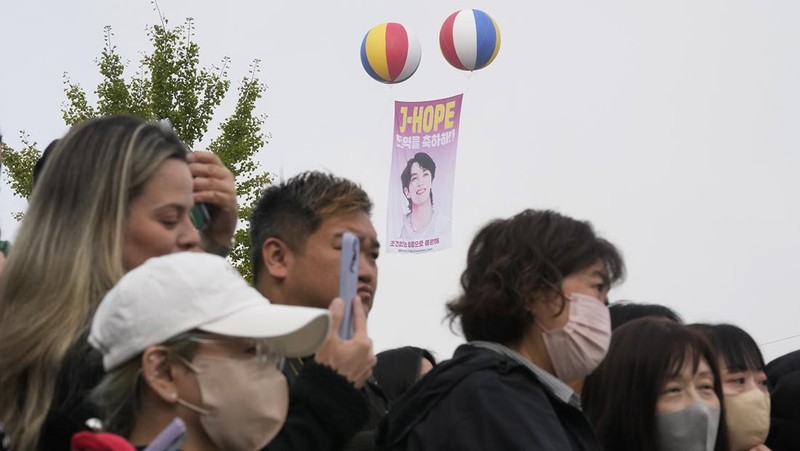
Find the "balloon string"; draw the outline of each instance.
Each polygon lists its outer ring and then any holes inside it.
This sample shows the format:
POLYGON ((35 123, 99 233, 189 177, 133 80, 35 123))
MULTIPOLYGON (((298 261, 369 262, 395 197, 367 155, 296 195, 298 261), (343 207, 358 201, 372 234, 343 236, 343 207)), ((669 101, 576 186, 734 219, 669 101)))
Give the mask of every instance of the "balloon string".
POLYGON ((759 346, 763 346, 781 342, 784 341, 800 337, 800 334, 796 334, 798 335, 794 335, 787 337, 771 341, 759 344, 759 346))
POLYGON ((471 88, 471 83, 473 72, 474 71, 469 71, 466 75, 466 81, 467 79, 466 88, 463 93, 466 94, 471 88))

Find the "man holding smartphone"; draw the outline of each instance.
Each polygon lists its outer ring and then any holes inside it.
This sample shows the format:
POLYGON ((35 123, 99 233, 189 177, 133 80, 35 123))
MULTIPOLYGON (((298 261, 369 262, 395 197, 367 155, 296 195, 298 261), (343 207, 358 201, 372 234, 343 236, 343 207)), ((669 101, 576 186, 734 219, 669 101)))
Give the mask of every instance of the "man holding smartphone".
POLYGON ((372 203, 366 193, 352 181, 319 172, 306 172, 267 189, 257 203, 250 219, 251 252, 254 269, 255 287, 273 303, 323 308, 329 308, 333 318, 332 328, 327 340, 314 356, 287 361, 284 370, 291 386, 289 414, 285 426, 269 446, 269 450, 331 450, 351 448, 356 442, 371 443, 373 431, 386 409, 385 399, 378 386, 369 380, 376 360, 366 326, 366 317, 372 306, 377 283, 376 261, 379 251, 377 235, 370 219, 372 203), (353 337, 348 340, 340 338, 338 332, 343 316, 344 305, 338 294, 343 235, 348 232, 358 237, 359 244, 356 292, 359 301, 353 304, 353 337))

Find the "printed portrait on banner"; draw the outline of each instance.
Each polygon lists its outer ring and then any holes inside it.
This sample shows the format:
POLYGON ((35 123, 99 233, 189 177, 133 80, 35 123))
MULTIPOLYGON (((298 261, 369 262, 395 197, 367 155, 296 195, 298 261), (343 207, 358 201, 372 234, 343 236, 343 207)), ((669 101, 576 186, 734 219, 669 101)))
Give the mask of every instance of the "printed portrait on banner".
POLYGON ((453 194, 459 123, 462 95, 449 98, 422 102, 395 102, 395 111, 393 153, 390 177, 387 248, 389 252, 416 253, 428 252, 450 248, 451 242, 453 194))

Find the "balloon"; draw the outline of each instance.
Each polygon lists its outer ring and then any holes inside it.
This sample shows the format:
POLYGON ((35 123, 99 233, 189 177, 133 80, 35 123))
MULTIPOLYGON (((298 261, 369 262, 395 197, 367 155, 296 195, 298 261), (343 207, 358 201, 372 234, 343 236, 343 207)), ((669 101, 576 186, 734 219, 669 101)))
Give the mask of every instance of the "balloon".
POLYGON ((364 68, 371 77, 378 81, 389 84, 402 82, 412 76, 419 66, 421 55, 420 45, 416 38, 412 36, 404 26, 398 23, 388 22, 377 25, 368 31, 361 44, 361 61, 364 68))
POLYGON ((439 38, 441 51, 446 60, 457 69, 473 71, 487 66, 494 60, 498 53, 501 41, 499 29, 495 21, 483 11, 475 9, 467 9, 458 11, 449 16, 442 25, 439 38))

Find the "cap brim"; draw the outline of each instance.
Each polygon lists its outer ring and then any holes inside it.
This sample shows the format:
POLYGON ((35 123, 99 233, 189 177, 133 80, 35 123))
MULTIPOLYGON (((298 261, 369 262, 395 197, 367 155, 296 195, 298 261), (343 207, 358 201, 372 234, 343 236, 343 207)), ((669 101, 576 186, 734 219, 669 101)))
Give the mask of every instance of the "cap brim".
POLYGON ((201 330, 227 336, 270 339, 286 357, 304 357, 314 354, 327 337, 331 320, 329 312, 322 309, 306 307, 277 305, 271 304, 262 297, 260 301, 217 320, 197 327, 201 330))

